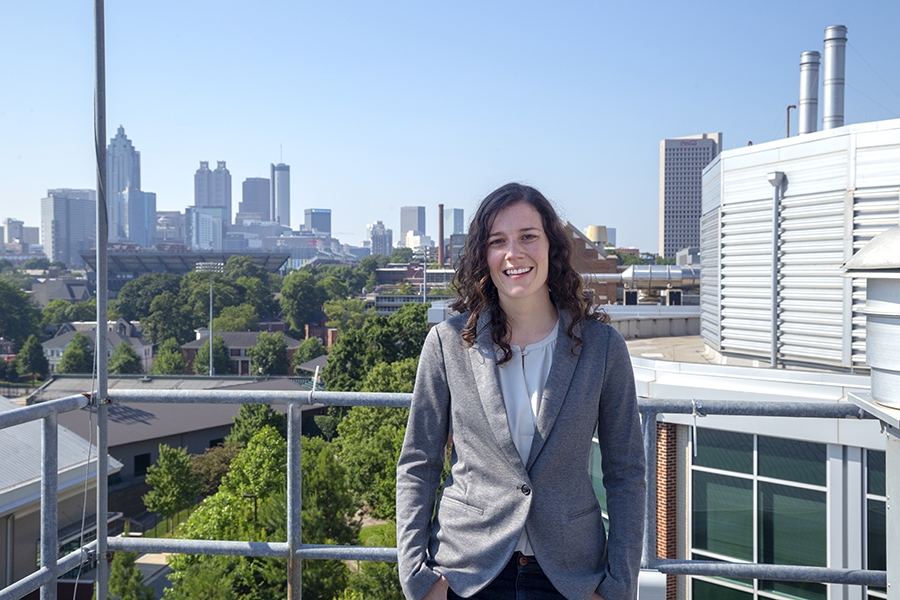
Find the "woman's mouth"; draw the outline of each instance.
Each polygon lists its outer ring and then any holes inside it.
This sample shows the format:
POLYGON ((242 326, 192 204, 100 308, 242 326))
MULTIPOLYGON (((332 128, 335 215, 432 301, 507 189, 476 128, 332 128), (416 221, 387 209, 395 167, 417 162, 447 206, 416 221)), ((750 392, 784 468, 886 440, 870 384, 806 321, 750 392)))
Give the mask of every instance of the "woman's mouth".
POLYGON ((504 274, 508 276, 512 276, 524 274, 530 272, 534 267, 522 267, 520 268, 508 269, 503 271, 504 274))

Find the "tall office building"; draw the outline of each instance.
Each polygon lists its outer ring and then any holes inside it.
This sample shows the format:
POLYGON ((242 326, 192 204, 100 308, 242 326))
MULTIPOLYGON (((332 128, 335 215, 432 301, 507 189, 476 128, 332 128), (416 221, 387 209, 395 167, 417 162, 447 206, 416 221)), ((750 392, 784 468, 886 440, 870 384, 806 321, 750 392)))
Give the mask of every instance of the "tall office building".
POLYGON ((225 226, 231 224, 232 212, 232 201, 231 176, 224 161, 218 161, 216 170, 210 170, 208 161, 200 161, 200 167, 196 172, 194 177, 195 189, 194 207, 199 208, 207 208, 216 209, 216 214, 225 226))
POLYGON ((123 199, 120 194, 129 188, 133 190, 141 190, 140 152, 135 149, 131 141, 126 137, 123 126, 119 125, 116 136, 111 139, 107 149, 107 176, 106 195, 110 242, 127 239, 126 228, 123 215, 124 210, 123 199))
POLYGON ((449 243, 451 235, 463 234, 465 232, 464 211, 463 209, 455 208, 450 209, 445 209, 444 216, 444 237, 443 244, 446 245, 449 243))
POLYGON ((290 228, 290 167, 282 163, 276 164, 271 164, 271 180, 270 211, 272 216, 272 220, 290 228))
POLYGON ((306 229, 316 231, 331 236, 331 209, 319 209, 313 208, 305 210, 305 219, 304 224, 306 229))
POLYGON ((46 198, 41 199, 41 233, 44 252, 51 261, 60 261, 80 268, 84 264, 79 252, 85 251, 94 245, 96 224, 96 194, 94 190, 74 189, 49 189, 46 198))
POLYGON ((122 199, 122 222, 124 226, 125 239, 135 243, 142 248, 149 248, 155 243, 157 222, 156 207, 156 194, 151 192, 144 192, 137 189, 128 188, 119 194, 122 199))
POLYGON ((407 206, 401 207, 400 226, 400 232, 399 239, 404 241, 400 243, 405 243, 406 238, 408 233, 411 232, 415 235, 425 235, 426 220, 425 219, 425 207, 421 206, 407 206))
POLYGON ((4 219, 4 230, 3 243, 15 243, 17 240, 21 243, 25 243, 24 236, 24 223, 23 221, 11 218, 4 219))
POLYGON ((262 221, 272 221, 270 205, 270 179, 254 177, 245 179, 242 185, 242 200, 239 204, 239 213, 257 213, 262 215, 262 221))
POLYGON ((662 140, 660 144, 659 223, 659 254, 667 258, 675 256, 677 251, 689 247, 699 247, 702 187, 702 171, 720 152, 722 141, 722 133, 705 133, 691 136, 662 140))
POLYGON ((367 237, 370 242, 372 255, 384 255, 389 256, 392 252, 392 230, 385 227, 382 221, 375 221, 375 223, 367 225, 367 237))
POLYGON ((218 211, 208 208, 187 207, 185 211, 185 243, 194 251, 204 251, 221 252, 223 248, 224 233, 222 219, 218 215, 218 211))

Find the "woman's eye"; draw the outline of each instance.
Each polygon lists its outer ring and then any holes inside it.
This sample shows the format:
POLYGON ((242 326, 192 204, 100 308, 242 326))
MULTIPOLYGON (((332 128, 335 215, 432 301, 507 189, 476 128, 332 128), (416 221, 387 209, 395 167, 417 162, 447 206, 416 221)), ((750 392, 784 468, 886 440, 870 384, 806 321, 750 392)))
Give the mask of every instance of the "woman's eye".
POLYGON ((489 241, 489 245, 495 246, 503 243, 503 240, 498 238, 499 239, 494 239, 489 241))

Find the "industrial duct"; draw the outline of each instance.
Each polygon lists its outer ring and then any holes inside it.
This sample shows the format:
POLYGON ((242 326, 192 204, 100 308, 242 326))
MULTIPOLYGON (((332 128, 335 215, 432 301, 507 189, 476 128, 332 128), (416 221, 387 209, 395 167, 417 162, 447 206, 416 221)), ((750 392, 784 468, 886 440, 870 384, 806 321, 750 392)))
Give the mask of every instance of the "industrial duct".
POLYGON ((820 56, 819 52, 811 51, 801 53, 800 70, 800 85, 798 133, 802 134, 817 132, 818 104, 818 95, 820 56))
POLYGON ((841 24, 825 28, 824 53, 823 104, 823 130, 844 126, 844 104, 845 64, 847 35, 847 28, 841 24))

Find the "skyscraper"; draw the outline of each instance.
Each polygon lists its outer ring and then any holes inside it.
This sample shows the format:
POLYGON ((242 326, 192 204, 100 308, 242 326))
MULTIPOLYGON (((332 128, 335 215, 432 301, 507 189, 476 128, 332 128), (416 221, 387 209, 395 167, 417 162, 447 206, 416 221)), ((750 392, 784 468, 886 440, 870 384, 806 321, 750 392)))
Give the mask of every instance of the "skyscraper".
POLYGON ((392 252, 392 230, 385 227, 382 221, 375 221, 375 223, 367 225, 367 236, 371 244, 371 251, 372 255, 385 255, 389 256, 392 252))
POLYGON ((425 228, 426 224, 425 217, 425 207, 421 206, 406 206, 401 208, 400 225, 400 240, 405 240, 408 233, 413 231, 413 235, 425 235, 425 228))
POLYGON ((4 230, 3 243, 13 243, 18 240, 20 243, 24 243, 24 223, 23 221, 11 218, 4 219, 4 230))
POLYGON ((450 209, 445 209, 444 216, 444 237, 443 244, 445 245, 449 243, 450 237, 452 235, 462 234, 465 232, 464 211, 463 209, 455 208, 450 209))
POLYGON ((231 224, 232 210, 231 176, 224 161, 217 161, 217 167, 214 171, 209 169, 209 161, 200 161, 200 167, 196 172, 194 178, 195 182, 195 196, 194 207, 199 208, 208 208, 217 209, 216 213, 222 220, 223 224, 227 225, 231 224))
POLYGON ((57 260, 80 268, 84 264, 79 253, 88 249, 94 244, 96 216, 96 194, 94 190, 74 189, 48 189, 47 196, 41 200, 41 233, 44 252, 51 261, 57 260))
POLYGON ((666 258, 674 256, 678 250, 689 247, 699 247, 702 186, 702 170, 721 151, 722 133, 705 133, 660 141, 659 227, 659 254, 666 258))
POLYGON ((118 195, 122 198, 122 220, 124 227, 125 238, 143 248, 149 248, 155 243, 157 219, 156 210, 156 194, 151 192, 145 192, 129 187, 118 195))
POLYGON ((123 126, 119 125, 116 136, 111 139, 107 149, 107 175, 106 194, 110 241, 122 240, 127 238, 125 231, 123 198, 119 195, 129 188, 133 190, 141 190, 140 152, 135 149, 130 140, 126 137, 123 126))
POLYGON ((306 229, 313 230, 331 236, 331 209, 319 209, 313 208, 305 210, 305 219, 304 224, 306 229))
POLYGON ((271 194, 270 196, 272 220, 277 222, 285 226, 290 227, 290 167, 282 163, 271 165, 271 194))
POLYGON ((266 178, 260 178, 255 177, 245 179, 242 185, 242 200, 239 204, 239 213, 258 213, 262 215, 262 221, 268 221, 272 220, 270 205, 270 180, 266 178))

